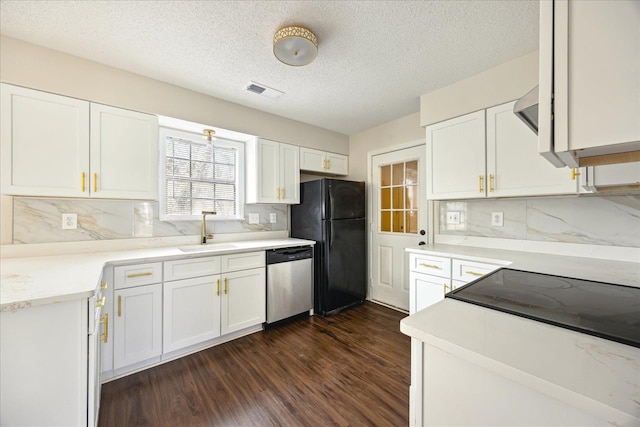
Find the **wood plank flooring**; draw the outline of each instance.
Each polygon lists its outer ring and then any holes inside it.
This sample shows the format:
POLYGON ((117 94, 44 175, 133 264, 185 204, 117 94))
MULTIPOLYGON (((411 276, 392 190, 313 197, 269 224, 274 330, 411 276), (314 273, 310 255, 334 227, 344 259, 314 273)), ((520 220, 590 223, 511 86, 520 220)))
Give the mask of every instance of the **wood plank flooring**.
POLYGON ((370 302, 326 318, 318 316, 304 318, 256 333, 108 383, 103 386, 99 427, 163 426, 407 426, 409 417, 410 339, 399 332, 399 321, 406 315, 370 302))

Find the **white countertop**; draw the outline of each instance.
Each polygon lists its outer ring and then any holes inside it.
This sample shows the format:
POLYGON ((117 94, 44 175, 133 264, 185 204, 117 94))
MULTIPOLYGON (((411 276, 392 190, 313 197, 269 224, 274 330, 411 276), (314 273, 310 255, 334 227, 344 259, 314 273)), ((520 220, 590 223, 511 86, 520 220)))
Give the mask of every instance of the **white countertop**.
POLYGON ((640 262, 627 262, 568 256, 554 255, 539 253, 475 247, 458 245, 435 244, 409 248, 405 251, 410 252, 461 259, 472 259, 482 262, 497 263, 494 261, 507 262, 509 268, 540 273, 570 277, 595 281, 640 287, 640 262))
POLYGON ((446 299, 401 320, 400 328, 403 333, 434 347, 531 388, 607 420, 613 425, 640 425, 640 348, 634 347, 517 316, 451 299, 446 299))
POLYGON ((91 296, 99 283, 103 267, 110 264, 120 264, 141 263, 189 257, 198 257, 299 246, 314 245, 315 241, 287 238, 285 239, 275 239, 216 243, 204 246, 192 245, 177 247, 163 247, 139 249, 115 250, 104 252, 79 253, 63 255, 9 258, 0 258, 0 311, 12 311, 37 305, 53 303, 91 296))

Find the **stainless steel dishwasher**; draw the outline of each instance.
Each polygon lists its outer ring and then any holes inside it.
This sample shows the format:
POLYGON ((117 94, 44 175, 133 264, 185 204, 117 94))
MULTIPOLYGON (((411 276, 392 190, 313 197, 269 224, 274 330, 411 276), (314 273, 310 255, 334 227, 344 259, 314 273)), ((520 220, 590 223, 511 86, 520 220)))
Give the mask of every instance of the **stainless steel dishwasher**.
POLYGON ((275 249, 266 251, 267 275, 267 310, 266 323, 270 324, 312 310, 313 306, 313 250, 311 246, 275 249))

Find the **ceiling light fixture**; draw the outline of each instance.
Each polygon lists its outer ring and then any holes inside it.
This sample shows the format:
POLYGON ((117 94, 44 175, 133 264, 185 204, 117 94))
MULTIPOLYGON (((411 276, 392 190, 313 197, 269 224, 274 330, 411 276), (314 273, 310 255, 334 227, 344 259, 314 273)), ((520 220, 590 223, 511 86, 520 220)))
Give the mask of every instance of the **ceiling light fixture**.
POLYGON ((293 66, 302 66, 307 65, 313 61, 317 56, 318 50, 318 45, 316 35, 310 30, 301 26, 287 26, 278 30, 275 34, 273 40, 273 51, 276 58, 285 64, 293 66))
POLYGON ((214 136, 216 132, 215 130, 211 129, 204 129, 203 132, 206 136, 205 138, 210 142, 215 141, 216 139, 214 136))

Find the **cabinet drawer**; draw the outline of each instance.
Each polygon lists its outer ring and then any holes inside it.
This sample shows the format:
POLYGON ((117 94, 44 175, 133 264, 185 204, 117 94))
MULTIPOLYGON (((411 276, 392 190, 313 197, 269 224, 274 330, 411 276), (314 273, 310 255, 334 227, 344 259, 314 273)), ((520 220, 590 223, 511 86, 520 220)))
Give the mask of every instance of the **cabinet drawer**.
POLYGON ((455 259, 452 259, 452 279, 466 283, 467 283, 485 275, 503 266, 499 265, 455 259))
POLYGON ((155 263, 139 264, 123 266, 118 266, 114 268, 114 289, 121 289, 162 282, 162 263, 157 262, 155 263))
POLYGON ((410 271, 418 272, 441 277, 450 278, 451 276, 451 260, 448 258, 424 255, 412 253, 410 256, 410 271))
POLYGON ((265 252, 262 251, 255 252, 241 253, 222 256, 222 271, 227 272, 243 270, 262 267, 266 266, 265 252))
POLYGON ((164 262, 164 277, 165 281, 169 281, 219 274, 221 271, 221 257, 215 255, 214 257, 190 258, 164 262))

